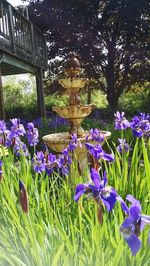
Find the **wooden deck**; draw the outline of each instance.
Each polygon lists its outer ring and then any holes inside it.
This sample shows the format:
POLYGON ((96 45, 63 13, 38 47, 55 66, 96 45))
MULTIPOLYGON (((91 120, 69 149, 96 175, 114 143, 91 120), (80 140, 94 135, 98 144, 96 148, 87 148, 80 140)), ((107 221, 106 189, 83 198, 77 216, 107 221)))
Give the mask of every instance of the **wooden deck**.
MULTIPOLYGON (((5 0, 0 0, 0 51, 6 52, 9 56, 12 56, 22 60, 22 61, 27 63, 41 68, 45 71, 47 67, 47 63, 46 42, 45 37, 38 28, 34 25, 5 0)), ((5 63, 5 57, 4 60, 5 63)), ((5 70, 4 73, 5 75, 5 70)))
MULTIPOLYGON (((46 41, 45 37, 41 31, 15 8, 5 0, 0 0, 0 69, 1 75, 9 75, 27 73, 32 73, 36 75, 37 79, 37 87, 39 87, 37 90, 37 95, 41 98, 44 93, 40 91, 44 88, 40 88, 42 84, 41 77, 42 79, 42 72, 47 69, 47 56, 46 41)), ((38 99, 38 103, 43 104, 44 100, 38 99)), ((2 95, 0 95, 0 106, 2 101, 1 102, 2 95)), ((42 108, 42 114, 44 111, 43 106, 42 108)), ((0 112, 2 112, 2 108, 0 108, 0 112)))

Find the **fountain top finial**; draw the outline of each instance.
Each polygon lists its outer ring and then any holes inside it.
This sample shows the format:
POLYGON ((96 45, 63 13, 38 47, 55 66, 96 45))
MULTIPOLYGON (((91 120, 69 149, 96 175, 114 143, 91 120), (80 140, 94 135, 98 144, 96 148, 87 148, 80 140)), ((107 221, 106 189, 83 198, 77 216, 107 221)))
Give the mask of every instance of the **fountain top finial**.
POLYGON ((81 68, 79 60, 78 61, 77 56, 74 52, 70 52, 68 56, 69 57, 66 61, 64 68, 65 73, 71 78, 75 77, 81 72, 81 68))

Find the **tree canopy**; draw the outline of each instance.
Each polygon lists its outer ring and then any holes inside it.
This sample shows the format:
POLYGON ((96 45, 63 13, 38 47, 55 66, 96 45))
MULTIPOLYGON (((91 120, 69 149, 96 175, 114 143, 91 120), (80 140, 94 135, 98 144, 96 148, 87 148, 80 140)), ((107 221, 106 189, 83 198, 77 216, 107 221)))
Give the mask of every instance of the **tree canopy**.
POLYGON ((150 73, 149 69, 150 65, 150 5, 149 0, 62 0, 28 0, 29 4, 29 15, 31 20, 46 34, 48 43, 48 58, 50 61, 50 75, 56 74, 61 64, 60 58, 66 58, 69 52, 73 51, 78 54, 85 69, 85 75, 96 80, 101 89, 107 94, 107 98, 109 105, 113 108, 117 107, 118 99, 124 89, 130 86, 136 82, 141 82, 150 81, 150 73))

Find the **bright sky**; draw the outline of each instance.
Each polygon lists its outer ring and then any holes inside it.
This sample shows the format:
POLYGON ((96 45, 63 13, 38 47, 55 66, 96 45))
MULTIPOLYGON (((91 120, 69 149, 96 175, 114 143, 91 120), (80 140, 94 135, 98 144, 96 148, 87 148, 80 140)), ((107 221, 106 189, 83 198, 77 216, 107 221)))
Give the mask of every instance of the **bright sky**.
POLYGON ((24 3, 20 0, 7 0, 10 4, 14 6, 21 5, 26 4, 24 3))

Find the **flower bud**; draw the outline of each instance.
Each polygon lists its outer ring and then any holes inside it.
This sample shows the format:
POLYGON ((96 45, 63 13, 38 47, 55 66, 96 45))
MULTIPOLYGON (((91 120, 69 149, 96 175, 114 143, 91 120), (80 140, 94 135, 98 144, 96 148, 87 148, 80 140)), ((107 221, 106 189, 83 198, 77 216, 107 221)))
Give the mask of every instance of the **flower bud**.
POLYGON ((21 181, 23 180, 19 180, 19 188, 20 192, 19 199, 22 209, 24 213, 28 213, 28 196, 26 188, 23 182, 21 181))

